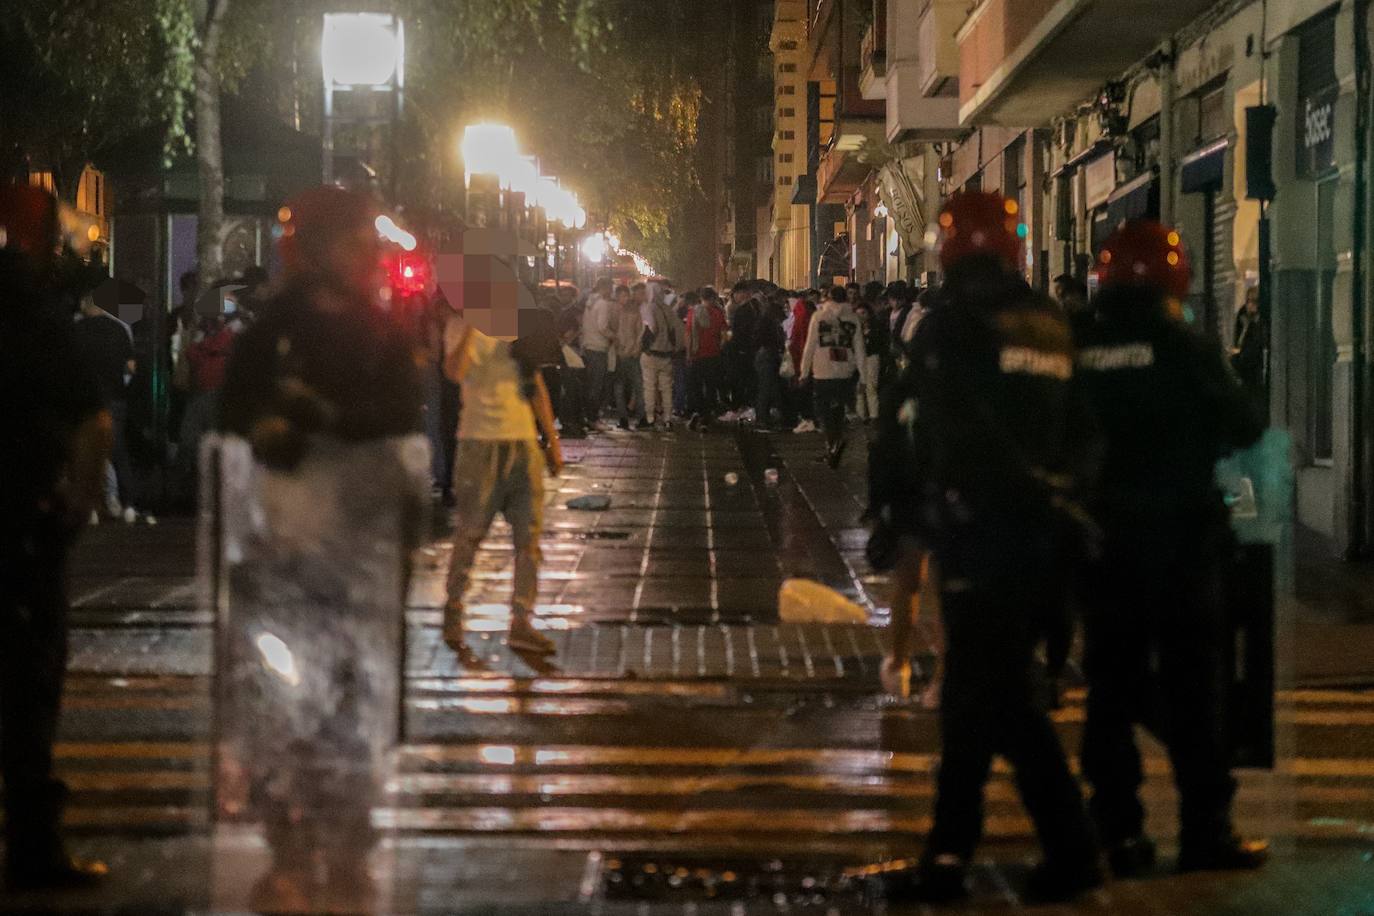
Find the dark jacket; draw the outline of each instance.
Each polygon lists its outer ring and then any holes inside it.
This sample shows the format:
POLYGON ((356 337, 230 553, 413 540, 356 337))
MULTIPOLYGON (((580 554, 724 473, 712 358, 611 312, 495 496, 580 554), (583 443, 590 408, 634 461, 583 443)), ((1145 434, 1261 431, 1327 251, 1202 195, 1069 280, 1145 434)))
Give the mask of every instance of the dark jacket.
POLYGON ((289 468, 304 454, 306 437, 319 434, 354 443, 421 431, 422 398, 415 356, 401 329, 365 299, 349 291, 323 283, 297 283, 268 302, 260 319, 238 339, 228 366, 221 399, 220 428, 255 440, 261 421, 284 421, 287 429, 279 455, 258 454, 261 461, 289 468))
POLYGON ((1095 415, 1105 445, 1094 507, 1108 531, 1162 525, 1195 528, 1201 520, 1225 520, 1221 497, 1213 480, 1216 460, 1256 442, 1264 430, 1263 418, 1228 368, 1224 356, 1214 344, 1167 315, 1161 303, 1144 293, 1127 290, 1104 293, 1096 302, 1096 320, 1080 329, 1077 382, 1095 415))
POLYGON ((913 487, 919 507, 916 529, 935 545, 957 535, 960 527, 977 524, 1027 525, 1047 521, 1056 513, 1051 505, 1087 473, 1092 453, 1092 423, 1071 389, 1073 350, 1070 328, 1052 303, 1030 290, 1019 277, 974 262, 961 272, 952 272, 934 308, 922 322, 911 345, 911 369, 904 384, 915 408, 912 434, 913 487))

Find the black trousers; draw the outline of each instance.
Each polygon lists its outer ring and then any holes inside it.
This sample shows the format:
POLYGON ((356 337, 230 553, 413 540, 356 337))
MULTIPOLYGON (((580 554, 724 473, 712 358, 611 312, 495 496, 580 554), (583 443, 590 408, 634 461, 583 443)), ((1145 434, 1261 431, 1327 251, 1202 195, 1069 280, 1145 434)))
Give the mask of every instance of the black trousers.
POLYGON ((53 775, 53 751, 67 661, 67 607, 64 580, 68 538, 55 521, 44 520, 21 529, 0 531, 0 773, 4 779, 5 829, 10 868, 21 870, 28 864, 46 864, 61 854, 59 827, 65 788, 53 775))
POLYGON ((702 419, 713 420, 718 414, 721 397, 724 393, 722 386, 723 358, 719 356, 702 357, 689 362, 687 366, 687 413, 699 415, 702 419))
POLYGON ((1230 770, 1226 733, 1226 639, 1223 562, 1228 533, 1218 529, 1200 538, 1193 532, 1153 532, 1126 540, 1109 538, 1103 558, 1091 574, 1085 612, 1085 667, 1089 688, 1082 752, 1083 771, 1092 789, 1090 809, 1105 844, 1115 843, 1141 833, 1146 815, 1138 795, 1144 776, 1133 729, 1138 722, 1148 728, 1167 746, 1180 799, 1180 844, 1210 844, 1232 835, 1230 809, 1236 786, 1230 770))
POLYGON ((846 408, 852 403, 854 391, 854 377, 844 379, 814 379, 813 384, 816 422, 820 427, 829 446, 834 447, 844 439, 846 408))
POLYGON ((946 638, 945 674, 940 713, 942 744, 934 824, 925 855, 929 858, 947 854, 969 861, 982 835, 983 793, 994 754, 1010 761, 1024 806, 1031 818, 1048 862, 1068 868, 1085 867, 1094 861, 1097 847, 1079 788, 1040 696, 1041 673, 1034 656, 1037 645, 1045 639, 1045 621, 1060 618, 1063 596, 1056 555, 1048 539, 1040 539, 1033 528, 1024 524, 971 530, 939 554, 942 571, 942 609, 946 638))

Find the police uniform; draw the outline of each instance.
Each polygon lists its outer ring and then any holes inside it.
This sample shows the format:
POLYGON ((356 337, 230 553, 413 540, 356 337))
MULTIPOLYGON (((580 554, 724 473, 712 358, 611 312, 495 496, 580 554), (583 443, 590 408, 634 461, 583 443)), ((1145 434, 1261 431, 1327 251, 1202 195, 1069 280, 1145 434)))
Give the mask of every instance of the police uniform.
POLYGON ((1120 851, 1143 838, 1144 812, 1137 793, 1144 777, 1132 727, 1138 722, 1148 725, 1168 746, 1180 795, 1181 866, 1214 864, 1216 852, 1234 847, 1229 809, 1235 786, 1229 771, 1224 726, 1226 626, 1222 591, 1224 562, 1231 545, 1227 512, 1213 478, 1214 462, 1235 449, 1255 443, 1264 425, 1216 347, 1165 313, 1162 291, 1129 286, 1104 290, 1096 302, 1097 320, 1080 328, 1077 381, 1097 416, 1106 446, 1094 508, 1104 532, 1102 557, 1090 573, 1086 618, 1086 671, 1090 686, 1082 753, 1084 770, 1093 790, 1090 808, 1107 848, 1120 851))
POLYGON ((1097 884, 1096 847, 1078 788, 1046 710, 1037 701, 1036 649, 1049 633, 1063 630, 1064 528, 1054 507, 1078 463, 1085 430, 1072 407, 1070 384, 1073 368, 1070 330, 1055 309, 999 263, 986 257, 964 262, 951 272, 938 305, 923 321, 912 342, 910 383, 916 414, 914 429, 916 532, 939 563, 947 651, 941 707, 942 752, 934 824, 923 861, 927 869, 943 856, 968 864, 981 834, 983 789, 994 753, 1006 757, 1015 769, 1017 785, 1045 851, 1044 875, 1067 895, 1097 884))
POLYGON ((422 431, 422 398, 415 356, 403 332, 362 295, 322 278, 297 280, 267 302, 258 321, 240 336, 228 366, 222 393, 220 427, 253 441, 260 461, 287 469, 300 459, 311 434, 326 433, 346 442, 361 442, 422 431), (267 421, 278 422, 281 435, 266 437, 267 421))
POLYGON ((70 512, 59 494, 60 481, 70 460, 73 437, 79 427, 105 409, 98 383, 78 357, 70 310, 63 314, 50 290, 8 253, 0 250, 0 449, 0 770, 4 783, 7 874, 15 886, 41 886, 77 883, 89 874, 65 857, 59 831, 65 787, 54 775, 52 754, 67 663, 67 609, 65 571, 68 550, 76 534, 70 512))

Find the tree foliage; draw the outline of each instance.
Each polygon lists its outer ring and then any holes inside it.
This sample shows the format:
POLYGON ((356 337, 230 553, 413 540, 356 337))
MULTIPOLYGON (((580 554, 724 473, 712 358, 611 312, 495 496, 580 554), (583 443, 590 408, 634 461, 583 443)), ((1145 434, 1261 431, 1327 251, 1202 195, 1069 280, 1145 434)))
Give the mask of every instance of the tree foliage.
MULTIPOLYGON (((698 185, 693 163, 703 91, 693 67, 700 44, 692 19, 700 14, 699 0, 393 0, 407 28, 406 144, 411 198, 432 202, 457 180, 456 143, 463 125, 484 118, 514 125, 525 149, 578 193, 595 216, 660 264, 670 255, 672 220, 698 185)), ((191 112, 198 48, 196 0, 7 0, 0 43, 0 150, 23 149, 51 164, 84 162, 95 150, 152 125, 165 127, 169 158, 193 147, 191 112)), ((234 0, 224 25, 217 68, 226 89, 266 101, 304 130, 319 130, 318 28, 323 12, 386 6, 361 0, 234 0)))

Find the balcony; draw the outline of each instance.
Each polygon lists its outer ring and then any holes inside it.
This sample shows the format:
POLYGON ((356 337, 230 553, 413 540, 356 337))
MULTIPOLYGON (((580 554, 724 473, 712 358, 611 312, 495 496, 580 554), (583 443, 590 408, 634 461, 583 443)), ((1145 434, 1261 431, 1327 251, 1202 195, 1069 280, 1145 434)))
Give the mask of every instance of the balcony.
POLYGON ((958 46, 954 35, 966 16, 966 0, 891 0, 888 61, 886 81, 886 136, 889 142, 955 140, 963 131, 959 122, 958 76, 958 46))
POLYGON ((864 99, 881 100, 886 98, 886 85, 885 80, 886 70, 887 36, 886 3, 879 3, 877 7, 874 21, 869 24, 863 35, 860 46, 860 88, 864 99))
POLYGON ((854 193, 873 170, 873 166, 860 160, 860 152, 867 143, 882 143, 884 138, 884 128, 881 121, 860 117, 836 121, 834 136, 821 158, 817 171, 817 184, 818 202, 824 204, 842 204, 854 193))
POLYGON ((966 0, 925 0, 917 22, 917 76, 921 92, 928 97, 946 96, 952 94, 956 96, 960 62, 957 35, 966 18, 968 8, 966 0))
POLYGON ((966 125, 997 125, 1024 128, 1040 126, 1095 94, 1104 82, 1117 77, 1157 48, 1166 37, 1190 23, 1215 4, 1213 0, 1028 0, 984 0, 958 32, 959 53, 960 119, 966 125))

